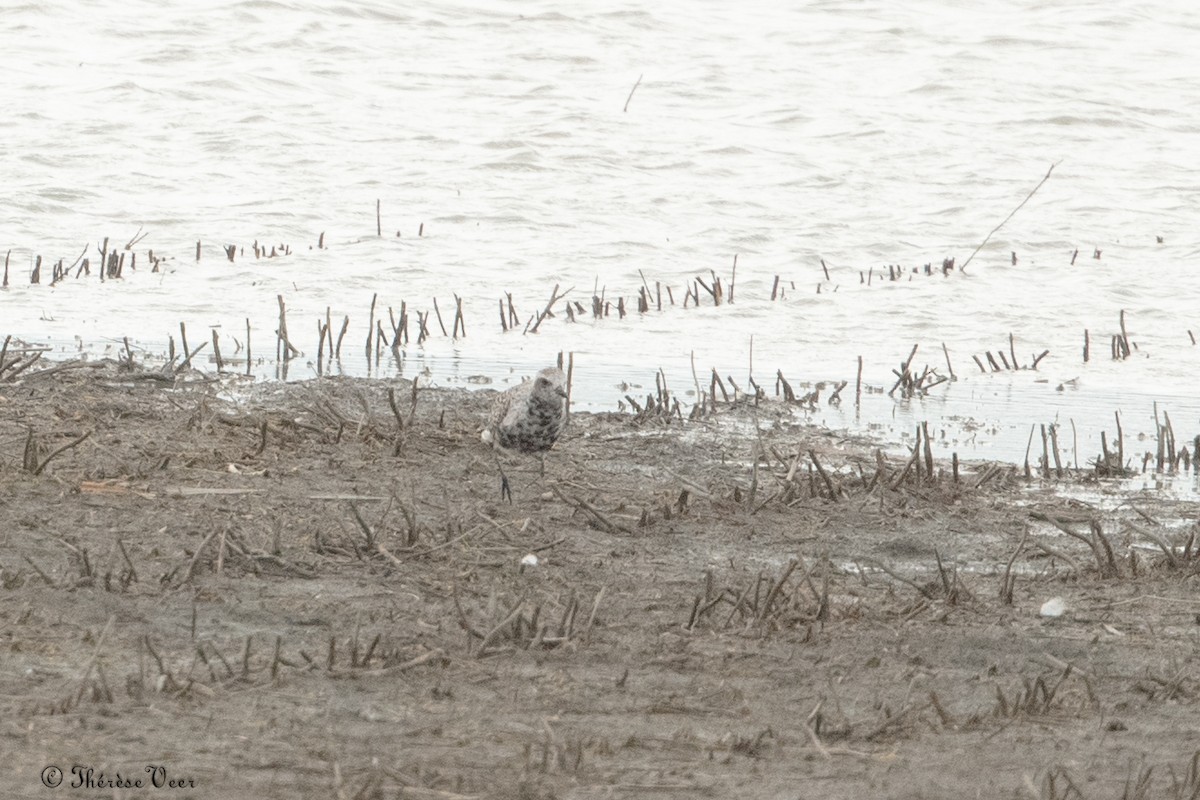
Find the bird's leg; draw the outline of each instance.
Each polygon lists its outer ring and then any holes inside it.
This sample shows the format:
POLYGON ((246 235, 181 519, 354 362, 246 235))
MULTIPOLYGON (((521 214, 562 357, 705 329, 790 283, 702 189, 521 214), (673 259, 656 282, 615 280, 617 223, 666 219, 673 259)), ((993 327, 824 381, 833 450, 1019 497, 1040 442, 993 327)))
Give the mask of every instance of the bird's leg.
POLYGON ((510 505, 513 503, 510 484, 506 474, 503 468, 501 460, 495 448, 491 451, 494 457, 501 479, 501 500, 507 500, 510 505))

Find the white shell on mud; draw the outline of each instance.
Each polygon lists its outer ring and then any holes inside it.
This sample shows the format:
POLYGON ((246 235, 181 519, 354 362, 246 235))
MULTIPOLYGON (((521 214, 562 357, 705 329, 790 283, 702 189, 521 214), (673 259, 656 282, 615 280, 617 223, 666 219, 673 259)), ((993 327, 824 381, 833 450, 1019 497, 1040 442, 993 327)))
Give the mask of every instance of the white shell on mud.
POLYGON ((522 558, 520 563, 522 567, 533 567, 538 565, 539 561, 536 554, 531 553, 526 555, 522 558))
POLYGON ((1047 618, 1057 618, 1062 616, 1067 610, 1067 603, 1060 597, 1054 597, 1044 602, 1039 612, 1040 616, 1047 618))

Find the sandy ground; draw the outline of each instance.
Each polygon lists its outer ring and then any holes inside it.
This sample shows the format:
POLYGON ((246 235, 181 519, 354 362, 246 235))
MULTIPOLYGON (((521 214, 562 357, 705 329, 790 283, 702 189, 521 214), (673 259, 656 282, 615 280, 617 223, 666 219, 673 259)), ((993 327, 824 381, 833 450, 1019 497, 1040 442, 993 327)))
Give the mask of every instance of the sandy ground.
POLYGON ((280 387, 192 373, 176 378, 108 362, 0 376, 0 754, 4 797, 511 798, 1197 797, 1200 612, 1193 508, 1152 496, 1115 497, 1080 475, 1056 483, 1092 493, 1084 504, 1008 467, 966 464, 956 484, 947 465, 880 458, 869 445, 804 425, 801 412, 777 399, 721 405, 704 419, 575 414, 540 477, 537 458, 504 456, 515 502, 501 502, 496 461, 477 436, 491 393, 418 389, 406 383, 332 379, 280 387), (72 789, 72 767, 91 768, 99 788, 72 789), (1040 617, 1042 603, 1059 596, 1067 608, 1060 618, 1040 617), (41 783, 50 764, 66 773, 57 790, 41 783), (165 776, 195 788, 153 789, 149 780, 165 776), (144 788, 112 788, 116 774, 144 788))

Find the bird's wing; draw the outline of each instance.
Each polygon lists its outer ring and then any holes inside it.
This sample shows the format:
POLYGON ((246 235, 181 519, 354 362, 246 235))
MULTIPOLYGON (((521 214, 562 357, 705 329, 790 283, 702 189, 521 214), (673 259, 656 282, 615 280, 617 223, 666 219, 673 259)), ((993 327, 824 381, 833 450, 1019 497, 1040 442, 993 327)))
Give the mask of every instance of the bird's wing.
POLYGON ((486 430, 493 433, 501 424, 509 413, 512 402, 512 397, 511 392, 506 391, 499 394, 494 400, 490 410, 486 426, 486 430))
POLYGON ((503 410, 500 414, 497 424, 506 427, 515 426, 528 412, 529 399, 534 385, 534 381, 527 381, 505 392, 503 410))

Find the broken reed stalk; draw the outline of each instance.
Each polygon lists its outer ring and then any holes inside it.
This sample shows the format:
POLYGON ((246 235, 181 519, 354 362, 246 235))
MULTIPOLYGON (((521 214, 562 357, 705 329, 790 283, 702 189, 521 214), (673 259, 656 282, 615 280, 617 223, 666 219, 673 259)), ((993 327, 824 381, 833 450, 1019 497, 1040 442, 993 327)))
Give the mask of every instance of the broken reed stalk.
POLYGON ((1063 478, 1064 473, 1060 457, 1057 436, 1057 430, 1058 424, 1052 423, 1049 427, 1049 431, 1051 450, 1055 466, 1056 475, 1059 479, 1063 478))
POLYGON ((1003 227, 1033 196, 1050 177, 1054 168, 1061 162, 1061 160, 1052 164, 1043 178, 1024 199, 1014 208, 1012 212, 993 229, 975 249, 961 266, 959 271, 965 271, 966 267, 980 250, 990 241, 991 237, 1003 227))
POLYGON ((813 464, 823 481, 828 491, 831 500, 837 501, 841 494, 841 489, 839 485, 836 489, 830 477, 819 461, 814 450, 809 449, 808 453, 813 464))
POLYGON ((789 559, 788 565, 779 579, 772 584, 754 620, 753 625, 761 625, 767 617, 775 603, 784 585, 788 581, 800 562, 798 558, 794 556, 789 559))
POLYGON ((1125 468, 1123 441, 1123 433, 1120 421, 1119 411, 1114 411, 1118 436, 1118 450, 1119 470, 1123 471, 1125 468))
POLYGON ((377 231, 377 236, 382 237, 381 216, 381 200, 377 198, 376 207, 377 231))
POLYGON ((1079 468, 1078 453, 1078 440, 1076 427, 1072 417, 1069 419, 1072 428, 1073 440, 1073 453, 1074 467, 1077 471, 1079 468))
POLYGON ((934 464, 931 446, 931 438, 929 432, 927 420, 921 422, 920 429, 923 434, 924 450, 927 477, 932 480, 934 477, 934 464))
POLYGON ((573 506, 576 510, 585 512, 603 529, 609 533, 618 533, 633 534, 631 530, 622 524, 613 522, 591 503, 577 496, 568 495, 555 485, 551 485, 552 492, 569 505, 573 506))
POLYGON ((202 342, 197 348, 186 353, 184 359, 175 369, 175 373, 179 374, 190 365, 194 357, 202 351, 208 344, 208 342, 202 342))
POLYGON ((934 600, 933 592, 928 588, 920 585, 914 581, 901 575, 881 561, 871 558, 862 559, 862 563, 873 566, 880 570, 897 581, 910 587, 927 600, 934 600))
POLYGON ((341 329, 333 353, 333 358, 340 360, 340 352, 343 339, 348 330, 350 319, 348 315, 345 315, 341 329))
POLYGON ((1078 520, 1067 519, 1035 511, 1030 513, 1030 518, 1050 524, 1069 536, 1087 544, 1092 551, 1102 577, 1111 578, 1120 577, 1120 569, 1116 561, 1111 545, 1102 530, 1098 521, 1094 519, 1078 520), (1085 522, 1089 525, 1091 536, 1085 535, 1073 530, 1068 526, 1073 522, 1085 522))
POLYGON ((898 379, 896 383, 889 392, 889 395, 893 394, 895 390, 905 383, 905 379, 908 378, 911 380, 911 374, 910 367, 918 349, 919 344, 914 345, 908 356, 901 366, 898 379))
POLYGON ((246 318, 245 322, 246 324, 246 375, 250 377, 251 371, 252 360, 251 345, 251 328, 249 318, 246 318))
POLYGON ((567 395, 565 399, 565 418, 569 420, 571 404, 572 397, 573 375, 573 350, 568 353, 566 376, 567 378, 567 385, 566 389, 567 395))
MULTIPOLYGON (((325 321, 323 327, 325 337, 327 337, 329 354, 332 361, 334 345, 331 328, 332 328, 331 307, 327 305, 325 321)), ((319 319, 319 331, 321 327, 319 319)))
POLYGON ((325 334, 325 325, 319 318, 317 323, 318 331, 318 343, 317 366, 317 373, 320 377, 323 373, 325 334))
POLYGON ((1024 472, 1026 480, 1031 480, 1031 473, 1029 461, 1029 455, 1031 448, 1036 425, 1031 424, 1031 428, 1027 444, 1024 461, 1024 472))
MULTIPOLYGON (((900 471, 888 486, 890 490, 894 491, 904 482, 911 471, 916 467, 919 478, 920 471, 919 460, 921 451, 919 441, 914 447, 912 453, 903 470, 900 471)), ((918 425, 918 439, 920 434, 920 429, 918 425)))
POLYGON ((1005 605, 1013 606, 1013 593, 1015 586, 1016 576, 1011 572, 1016 560, 1023 550, 1029 534, 1030 525, 1025 524, 1020 542, 1008 560, 1002 578, 1000 592, 999 591, 1001 602, 1005 605))
POLYGON ((862 376, 863 368, 863 358, 860 354, 857 359, 858 364, 856 382, 855 404, 856 410, 859 409, 861 402, 862 376))
POLYGON ((538 314, 537 319, 529 330, 532 333, 537 333, 541 322, 548 317, 552 316, 552 309, 555 303, 567 295, 572 289, 568 289, 561 294, 558 291, 560 285, 556 283, 552 291, 551 297, 544 310, 538 314))
POLYGON ((781 390, 785 402, 792 403, 796 402, 796 397, 790 384, 783 375, 782 370, 777 370, 776 387, 776 395, 778 396, 781 390))
POLYGON ((383 350, 388 344, 381 320, 376 321, 376 332, 375 341, 376 345, 375 354, 375 360, 377 366, 381 360, 383 350))
POLYGON ((378 297, 377 293, 373 293, 372 301, 370 306, 368 326, 368 331, 365 346, 365 351, 368 371, 372 362, 373 340, 376 328, 375 321, 375 309, 378 297))
POLYGON ((282 294, 278 294, 277 299, 280 311, 279 324, 277 334, 279 346, 276 353, 283 355, 281 360, 285 361, 295 356, 301 355, 301 351, 293 346, 288 337, 286 318, 286 308, 282 294))
MULTIPOLYGON (((696 282, 708 292, 714 301, 714 306, 721 305, 724 293, 719 277, 717 277, 714 271, 710 270, 712 284, 711 288, 703 279, 698 276, 695 278, 696 282)), ((699 300, 698 289, 694 296, 695 305, 699 306, 699 300)))
POLYGON ((1042 476, 1046 479, 1050 478, 1048 442, 1045 424, 1040 424, 1040 431, 1043 449, 1042 468, 1042 476))
POLYGON ((508 328, 511 329, 520 324, 520 317, 515 310, 511 293, 506 292, 508 321, 508 328))
MULTIPOLYGON (((57 448, 30 469, 31 473, 36 476, 41 474, 52 459, 64 452, 77 446, 90 437, 92 431, 88 431, 69 442, 57 448)), ((32 429, 30 429, 30 442, 32 439, 32 429)))
POLYGON ((186 364, 190 359, 190 351, 186 337, 186 330, 184 322, 182 320, 179 324, 181 336, 181 343, 183 348, 186 364))
POLYGON ((1176 556, 1170 544, 1163 537, 1152 531, 1144 528, 1128 521, 1126 525, 1130 530, 1152 541, 1162 550, 1169 565, 1173 570, 1179 568, 1179 560, 1176 556))
MULTIPOLYGON (((644 310, 648 310, 649 301, 651 294, 648 283, 642 270, 639 267, 638 272, 643 284, 644 294, 647 308, 644 310)), ((639 309, 640 312, 643 309, 639 309)))
POLYGON ((445 328, 436 297, 433 297, 433 305, 439 326, 444 336, 448 336, 445 328))
POLYGON ((465 318, 463 312, 462 299, 456 293, 454 295, 456 306, 455 316, 453 326, 453 338, 458 338, 458 333, 461 327, 461 334, 465 338, 465 318))
POLYGON ((213 349, 217 367, 218 374, 223 373, 224 363, 219 347, 218 334, 215 328, 212 331, 212 337, 213 349))
MULTIPOLYGON (((1176 443, 1174 431, 1168 414, 1164 409, 1164 421, 1167 437, 1167 449, 1171 464, 1170 465, 1171 471, 1175 471, 1179 456, 1176 451, 1176 443)), ((1180 450, 1186 453, 1186 448, 1180 448, 1180 450)))

